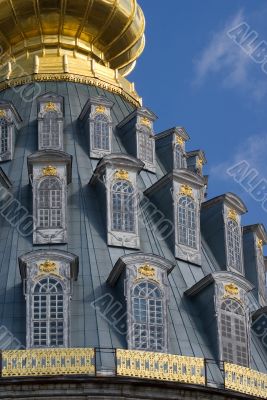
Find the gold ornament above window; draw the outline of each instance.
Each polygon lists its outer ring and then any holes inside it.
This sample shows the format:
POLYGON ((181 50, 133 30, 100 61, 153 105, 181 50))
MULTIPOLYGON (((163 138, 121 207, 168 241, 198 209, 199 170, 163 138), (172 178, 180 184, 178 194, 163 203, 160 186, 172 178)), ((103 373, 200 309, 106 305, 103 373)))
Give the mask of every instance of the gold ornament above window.
POLYGON ((106 108, 104 106, 100 105, 96 107, 96 112, 99 113, 105 113, 106 112, 106 108))
POLYGON ((151 120, 150 120, 146 117, 142 117, 140 121, 141 125, 148 126, 146 127, 151 127, 152 123, 151 120))
POLYGON ((48 273, 55 272, 57 269, 57 264, 55 262, 48 260, 45 261, 45 262, 39 265, 39 270, 42 272, 48 273))
POLYGON ((53 112, 57 111, 57 107, 55 103, 51 102, 48 102, 45 106, 45 111, 48 112, 55 111, 53 112))
POLYGON ((58 175, 57 170, 57 168, 50 165, 48 166, 43 168, 43 176, 56 176, 58 175))
POLYGON ((239 289, 235 284, 231 283, 224 286, 224 288, 226 293, 233 295, 239 295, 239 289))
POLYGON ((120 171, 116 171, 115 176, 116 179, 119 180, 129 180, 129 172, 125 170, 118 170, 120 171))
POLYGON ((155 268, 154 268, 148 264, 144 264, 144 265, 138 268, 138 273, 141 275, 151 279, 155 278, 155 268))
POLYGON ((180 135, 176 134, 176 143, 180 145, 182 148, 185 142, 184 140, 180 135))
POLYGON ((257 246, 262 252, 263 250, 263 240, 259 239, 257 241, 257 246))
POLYGON ((186 185, 181 185, 180 189, 180 193, 178 194, 188 196, 193 198, 193 190, 190 186, 186 185))
POLYGON ((197 159, 197 169, 198 167, 201 171, 203 167, 203 165, 204 163, 202 159, 198 158, 197 159))
POLYGON ((228 218, 233 220, 237 222, 238 220, 238 215, 236 211, 232 209, 231 208, 228 212, 228 218))
POLYGON ((2 118, 6 117, 6 111, 2 109, 0 111, 0 118, 2 118))

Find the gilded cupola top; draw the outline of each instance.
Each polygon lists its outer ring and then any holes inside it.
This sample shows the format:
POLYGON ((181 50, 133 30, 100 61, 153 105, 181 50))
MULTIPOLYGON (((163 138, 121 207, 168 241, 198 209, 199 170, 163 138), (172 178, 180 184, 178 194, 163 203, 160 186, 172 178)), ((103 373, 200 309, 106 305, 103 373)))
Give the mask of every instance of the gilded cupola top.
POLYGON ((98 79, 100 87, 102 81, 121 89, 138 101, 134 88, 124 77, 134 68, 136 60, 143 51, 145 41, 144 37, 145 21, 143 13, 136 0, 0 0, 0 45, 2 49, 2 66, 0 78, 1 82, 32 76, 32 80, 49 80, 58 79, 74 80, 73 75, 80 77, 80 81, 84 82, 86 78, 98 79))

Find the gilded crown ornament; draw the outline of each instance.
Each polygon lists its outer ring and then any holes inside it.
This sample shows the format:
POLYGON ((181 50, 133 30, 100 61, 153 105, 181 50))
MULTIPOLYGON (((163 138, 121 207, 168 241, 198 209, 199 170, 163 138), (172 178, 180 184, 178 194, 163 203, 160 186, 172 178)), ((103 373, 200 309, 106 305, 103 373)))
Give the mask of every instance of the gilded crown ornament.
POLYGON ((148 126, 146 127, 151 127, 152 123, 151 120, 146 117, 142 117, 140 120, 141 125, 148 126))
POLYGON ((239 289, 235 284, 231 283, 224 286, 224 288, 226 293, 233 295, 238 295, 239 293, 239 289))
POLYGON ((261 249, 259 250, 263 251, 263 240, 259 239, 257 241, 257 245, 258 249, 261 249))
POLYGON ((8 86, 15 86, 27 82, 57 80, 69 81, 92 84, 105 85, 106 90, 120 93, 140 105, 140 99, 135 90, 133 85, 124 78, 134 69, 136 61, 143 51, 145 44, 145 19, 141 8, 135 0, 83 0, 78 3, 74 0, 56 1, 21 0, 17 1, 3 0, 1 4, 0 33, 1 61, 0 82, 0 91, 8 86))
POLYGON ((6 116, 6 111, 2 109, 0 111, 0 118, 5 118, 6 116))
POLYGON ((155 278, 155 268, 151 266, 148 264, 144 264, 144 265, 138 268, 138 273, 143 276, 150 278, 155 278))
POLYGON ((50 165, 48 166, 43 168, 43 171, 42 169, 43 176, 56 176, 58 175, 57 168, 50 165))
POLYGON ((193 198, 193 190, 190 186, 186 185, 181 185, 180 189, 180 193, 179 194, 181 195, 188 196, 193 198))
POLYGON ((115 179, 120 180, 129 180, 129 172, 125 170, 120 170, 116 171, 115 175, 115 179))
POLYGON ((99 113, 105 113, 106 109, 104 106, 100 105, 96 107, 96 112, 99 113))
POLYGON ((228 212, 228 218, 233 220, 237 222, 238 220, 238 215, 236 211, 232 209, 231 208, 228 212))
POLYGON ((52 112, 50 111, 54 112, 57 111, 57 107, 55 103, 51 102, 48 102, 45 106, 45 111, 48 112, 52 112))
POLYGON ((57 264, 55 262, 48 260, 45 261, 45 262, 39 265, 39 270, 42 272, 48 273, 55 272, 57 269, 57 264))
POLYGON ((176 134, 176 143, 180 145, 182 148, 185 142, 184 140, 180 135, 176 134))

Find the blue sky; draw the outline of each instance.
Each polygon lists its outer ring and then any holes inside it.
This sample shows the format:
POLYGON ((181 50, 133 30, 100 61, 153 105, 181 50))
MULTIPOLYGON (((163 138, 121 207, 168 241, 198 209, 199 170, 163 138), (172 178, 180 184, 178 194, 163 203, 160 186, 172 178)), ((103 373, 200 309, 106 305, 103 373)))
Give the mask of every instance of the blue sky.
POLYGON ((145 13, 147 23, 146 32, 146 48, 138 63, 136 68, 129 78, 135 82, 137 90, 144 101, 144 105, 152 109, 160 117, 155 126, 156 133, 174 126, 184 126, 192 139, 187 144, 187 150, 200 149, 205 150, 208 162, 204 172, 210 175, 209 198, 228 191, 234 192, 241 197, 249 209, 249 213, 243 218, 244 225, 262 222, 267 226, 267 213, 263 208, 261 202, 256 200, 227 174, 227 169, 242 160, 246 160, 250 167, 258 171, 258 180, 267 178, 267 75, 263 72, 261 64, 257 63, 227 35, 228 31, 244 22, 257 33, 259 42, 267 39, 267 0, 172 0, 160 1, 138 0, 145 13))

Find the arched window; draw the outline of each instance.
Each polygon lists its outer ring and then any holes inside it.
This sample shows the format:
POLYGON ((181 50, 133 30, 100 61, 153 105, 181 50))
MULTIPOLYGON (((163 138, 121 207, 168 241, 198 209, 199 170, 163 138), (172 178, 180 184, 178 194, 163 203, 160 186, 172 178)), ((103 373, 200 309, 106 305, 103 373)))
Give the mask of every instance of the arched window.
POLYGON ((135 211, 134 188, 130 183, 126 181, 117 181, 112 187, 112 230, 125 232, 135 233, 135 211))
POLYGON ((33 328, 33 347, 57 347, 64 346, 64 297, 62 284, 56 279, 52 277, 46 277, 37 283, 34 289, 32 306, 33 308, 33 322, 32 320, 33 328))
POLYGON ((94 123, 93 145, 94 150, 95 149, 108 150, 111 148, 110 147, 109 122, 108 119, 104 114, 99 114, 95 116, 94 123))
POLYGON ((40 183, 38 191, 38 223, 40 228, 58 228, 62 227, 62 184, 57 178, 51 177, 46 178, 40 183))
POLYGON ((133 288, 132 298, 133 310, 132 309, 133 317, 133 345, 135 349, 146 350, 161 351, 165 348, 164 321, 164 309, 163 296, 161 290, 154 284, 148 281, 149 282, 141 282, 133 288))
POLYGON ((233 220, 229 220, 227 224, 228 240, 229 265, 239 271, 242 272, 242 267, 241 248, 241 237, 240 230, 239 226, 237 222, 233 220))
POLYGON ((180 145, 178 143, 175 147, 175 158, 174 167, 175 169, 186 168, 186 164, 185 157, 183 153, 183 151, 180 145))
POLYGON ((247 367, 249 363, 248 356, 248 336, 246 320, 246 316, 243 308, 238 301, 229 298, 223 301, 221 305, 221 330, 222 352, 222 357, 223 361, 236 364, 247 367))
POLYGON ((197 220, 196 222, 197 215, 195 202, 192 198, 187 196, 184 196, 179 199, 178 206, 178 242, 183 245, 194 248, 197 248, 197 220))
POLYGON ((153 163, 154 159, 153 154, 154 150, 153 145, 153 138, 151 134, 151 131, 147 128, 142 128, 139 132, 139 157, 142 161, 146 162, 153 163))
POLYGON ((42 148, 58 148, 60 145, 60 130, 59 125, 58 116, 57 112, 53 111, 49 112, 47 112, 44 116, 41 134, 41 144, 42 148))
POLYGON ((5 118, 0 118, 0 128, 1 144, 0 142, 1 148, 1 154, 6 153, 8 150, 8 126, 7 122, 5 118))

